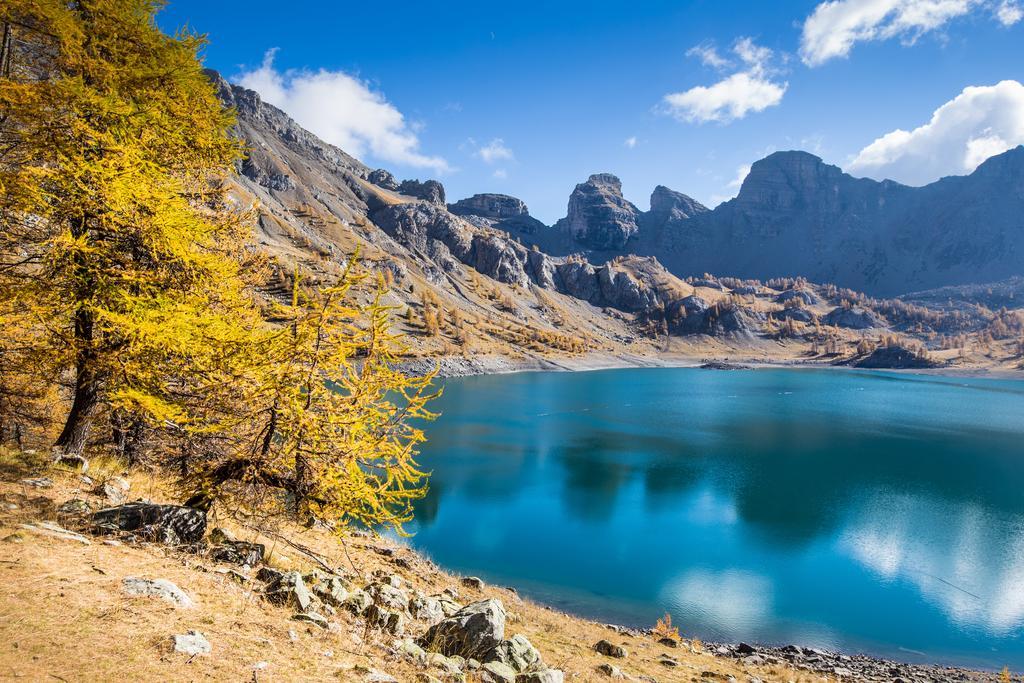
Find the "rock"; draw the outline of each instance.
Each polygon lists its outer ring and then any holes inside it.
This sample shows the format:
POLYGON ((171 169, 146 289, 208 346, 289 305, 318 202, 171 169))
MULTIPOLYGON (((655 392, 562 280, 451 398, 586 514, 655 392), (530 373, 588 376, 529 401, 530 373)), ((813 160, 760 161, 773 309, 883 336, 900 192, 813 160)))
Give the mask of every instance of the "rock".
POLYGON ((349 593, 342 579, 336 575, 327 575, 325 576, 314 576, 311 584, 314 594, 322 601, 326 604, 341 608, 349 597, 349 593))
POLYGON ((674 648, 678 648, 678 642, 675 638, 667 637, 663 637, 658 640, 658 643, 664 646, 674 648))
POLYGON ((466 587, 478 590, 482 590, 484 583, 479 577, 463 577, 461 580, 461 584, 466 587))
POLYGON ((394 677, 386 673, 373 669, 371 669, 366 675, 363 680, 367 683, 399 683, 399 681, 394 677))
POLYGON ((57 512, 61 515, 71 517, 82 517, 92 513, 92 506, 88 501, 78 498, 73 498, 64 502, 57 508, 57 512))
POLYGON ((883 327, 887 324, 879 315, 870 309, 855 306, 850 308, 836 307, 821 319, 823 324, 837 327, 860 330, 883 327))
POLYGON ((127 502, 128 498, 128 494, 131 485, 129 480, 123 477, 115 476, 105 481, 97 488, 95 492, 106 497, 109 504, 113 506, 121 505, 127 502))
POLYGON ((397 191, 402 194, 424 200, 432 204, 445 207, 445 191, 443 185, 439 182, 435 180, 429 180, 422 182, 415 180, 404 180, 398 187, 397 191))
POLYGON ((519 199, 508 195, 488 193, 484 194, 477 194, 465 199, 460 200, 453 204, 448 205, 448 209, 451 213, 462 216, 472 215, 499 220, 527 215, 529 213, 525 203, 519 199))
POLYGON ((400 635, 404 632, 405 622, 405 618, 402 613, 385 609, 375 604, 368 607, 364 613, 364 617, 369 625, 394 635, 400 635))
POLYGON ((174 651, 191 656, 206 655, 212 653, 212 646, 203 634, 199 631, 191 630, 186 633, 173 636, 174 651))
POLYGON ((809 306, 817 305, 822 303, 822 298, 811 290, 802 288, 796 288, 783 291, 775 298, 776 303, 785 304, 791 301, 798 301, 800 305, 809 306))
POLYGON ((357 616, 363 614, 373 602, 369 595, 360 588, 351 592, 343 602, 342 607, 357 616))
POLYGON ((6 543, 12 543, 19 544, 24 542, 26 537, 24 533, 20 531, 13 532, 15 533, 4 536, 2 540, 6 543))
POLYGON ((314 612, 304 612, 295 614, 292 617, 293 620, 312 624, 326 630, 329 628, 329 623, 326 617, 314 612))
POLYGON ((409 603, 408 595, 401 589, 396 587, 390 583, 375 583, 366 587, 365 590, 375 604, 393 610, 406 610, 409 603))
POLYGON ((735 648, 735 652, 740 655, 747 655, 752 654, 756 651, 752 646, 744 642, 740 642, 735 648))
POLYGON ((23 524, 19 525, 21 529, 27 530, 37 534, 63 540, 70 540, 75 541, 84 545, 91 545, 90 539, 78 533, 71 531, 51 522, 38 522, 33 524, 23 524))
POLYGON ((627 651, 621 646, 614 644, 609 641, 602 639, 593 646, 596 651, 601 654, 609 657, 618 658, 623 658, 627 656, 627 651))
POLYGON ((36 478, 26 478, 19 481, 23 485, 38 488, 48 488, 52 487, 54 483, 52 479, 48 477, 40 477, 36 478))
POLYGON ((450 617, 462 609, 462 605, 445 597, 440 597, 438 600, 441 606, 442 611, 445 617, 450 617))
POLYGON ((99 510, 92 515, 91 520, 96 529, 101 532, 124 531, 136 533, 143 537, 174 545, 194 543, 200 542, 204 536, 206 525, 206 513, 199 509, 173 505, 159 505, 142 501, 99 510))
POLYGON ((625 679, 625 676, 621 670, 617 667, 608 663, 604 663, 595 668, 598 672, 610 678, 617 679, 625 679))
POLYGON ((610 174, 594 174, 584 183, 578 184, 570 196, 566 218, 560 220, 554 228, 568 235, 576 242, 590 249, 601 250, 619 250, 624 248, 628 240, 638 232, 640 213, 635 206, 623 198, 619 178, 610 174))
POLYGON ((412 618, 426 622, 432 625, 438 622, 446 616, 448 616, 443 609, 441 601, 436 598, 424 596, 416 596, 409 601, 408 610, 412 618))
POLYGON ((660 226, 668 222, 681 221, 708 212, 708 208, 687 195, 670 189, 662 185, 657 185, 653 191, 650 200, 650 210, 645 216, 646 221, 660 226))
POLYGON ((425 664, 426 660, 426 652, 412 639, 407 638, 398 642, 396 649, 399 653, 416 662, 425 664))
POLYGON ((509 665, 499 662, 487 662, 482 665, 479 675, 482 683, 515 683, 516 679, 516 673, 509 665))
POLYGON ((393 175, 385 169, 377 169, 370 172, 367 178, 369 182, 387 190, 394 191, 398 190, 399 186, 393 175))
MULTIPOLYGON (((289 605, 303 612, 309 611, 314 606, 314 599, 298 571, 289 571, 272 578, 265 588, 265 596, 272 603, 282 605, 289 605)), ((260 574, 256 574, 259 579, 260 574)))
POLYGON ((417 674, 416 679, 417 683, 441 683, 440 679, 437 678, 429 674, 422 672, 417 674))
POLYGON ((122 581, 123 590, 129 595, 143 597, 157 597, 173 604, 177 607, 186 608, 193 608, 196 604, 184 591, 171 581, 164 579, 158 579, 150 580, 132 576, 127 576, 122 581))
POLYGON ((520 634, 516 634, 509 640, 502 640, 492 649, 483 655, 481 662, 500 662, 509 666, 516 672, 523 672, 541 668, 543 664, 540 653, 530 642, 526 637, 520 634))
POLYGON ((265 545, 240 541, 229 541, 221 544, 211 549, 210 556, 214 560, 242 565, 257 566, 263 561, 265 554, 265 545))
POLYGON ((209 533, 209 542, 214 545, 237 542, 237 538, 229 531, 221 527, 214 527, 209 533))
POLYGON ((564 674, 562 671, 553 669, 546 669, 541 671, 518 674, 515 679, 515 683, 564 683, 564 674))
POLYGON ((504 638, 505 610, 500 600, 492 598, 471 604, 463 608, 453 615, 430 627, 419 642, 425 649, 441 652, 447 655, 459 655, 478 659, 485 653, 492 649, 504 638))

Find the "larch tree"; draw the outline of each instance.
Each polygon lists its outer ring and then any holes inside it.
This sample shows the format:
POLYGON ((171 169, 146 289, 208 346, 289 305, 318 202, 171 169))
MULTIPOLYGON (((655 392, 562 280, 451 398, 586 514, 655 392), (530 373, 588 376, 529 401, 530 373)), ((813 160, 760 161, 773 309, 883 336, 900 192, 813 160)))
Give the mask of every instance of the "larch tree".
POLYGON ((2 254, 4 302, 18 301, 22 312, 46 328, 52 352, 70 371, 71 404, 54 446, 61 456, 80 457, 99 407, 146 413, 156 421, 184 419, 184 413, 172 398, 175 379, 168 369, 186 367, 189 356, 208 357, 213 341, 246 327, 225 319, 247 308, 239 281, 238 242, 246 229, 243 214, 228 207, 222 183, 242 149, 228 133, 234 119, 222 107, 196 56, 204 41, 194 34, 166 35, 157 28, 153 16, 161 3, 150 0, 8 0, 0 10, 0 20, 25 36, 25 54, 35 55, 31 68, 19 68, 18 54, 6 54, 7 72, 0 82, 0 181, 4 235, 2 254))
POLYGON ((192 458, 191 475, 185 479, 197 502, 204 498, 234 498, 250 508, 261 494, 272 493, 270 500, 287 507, 303 521, 392 527, 399 530, 412 516, 412 502, 426 494, 427 475, 418 468, 416 447, 425 439, 420 423, 434 418, 426 404, 440 393, 433 388, 434 373, 411 377, 396 368, 399 355, 405 351, 401 338, 390 330, 391 309, 380 302, 386 288, 380 280, 368 302, 360 304, 352 291, 366 282, 350 265, 336 285, 304 289, 296 277, 291 304, 273 312, 282 325, 264 338, 258 362, 250 366, 247 377, 231 385, 244 396, 245 411, 239 415, 233 448, 208 449, 192 458))

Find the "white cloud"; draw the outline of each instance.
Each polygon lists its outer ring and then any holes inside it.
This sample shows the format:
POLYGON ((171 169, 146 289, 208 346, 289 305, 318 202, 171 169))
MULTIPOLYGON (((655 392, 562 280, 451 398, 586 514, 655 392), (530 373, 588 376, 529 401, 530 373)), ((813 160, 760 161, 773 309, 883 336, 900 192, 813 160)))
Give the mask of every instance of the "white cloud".
POLYGON ((808 66, 818 66, 834 58, 846 57, 856 43, 897 38, 909 45, 925 34, 940 29, 952 20, 980 9, 990 11, 997 20, 1005 26, 1013 25, 1024 16, 1016 0, 899 0, 831 0, 818 4, 804 22, 800 50, 801 57, 808 66))
POLYGON ((636 147, 638 141, 636 136, 629 136, 624 142, 624 144, 627 148, 632 149, 636 147))
MULTIPOLYGON (((752 112, 758 112, 780 103, 789 83, 777 81, 770 65, 773 55, 770 49, 755 45, 750 38, 741 38, 733 45, 733 52, 743 64, 743 69, 724 78, 711 86, 697 86, 686 91, 665 95, 664 101, 667 112, 684 122, 699 122, 718 121, 723 123, 742 118, 752 112)), ((703 60, 702 52, 695 54, 703 60)))
POLYGON ((491 140, 488 144, 478 149, 474 154, 488 164, 492 164, 498 161, 505 160, 514 160, 514 155, 512 150, 505 146, 503 139, 496 138, 491 140))
POLYGON ((508 176, 507 170, 503 168, 499 168, 494 171, 492 175, 495 179, 503 180, 507 178, 508 176))
POLYGON ((1009 27, 1021 21, 1024 17, 1024 11, 1018 3, 1010 0, 1003 0, 996 9, 995 16, 1002 25, 1009 27))
POLYGON ((273 64, 276 48, 268 50, 260 67, 240 74, 236 79, 239 84, 258 92, 264 100, 282 109, 301 125, 328 142, 357 157, 362 157, 368 154, 383 161, 431 169, 441 174, 451 169, 443 157, 426 155, 419 151, 418 126, 409 123, 400 111, 379 92, 372 89, 369 84, 345 72, 321 70, 315 72, 303 70, 278 71, 273 64))
POLYGON ((714 45, 708 44, 702 44, 691 48, 686 52, 686 56, 697 58, 706 66, 718 69, 726 67, 730 64, 729 60, 721 56, 714 45))
POLYGON ((962 93, 936 110, 928 122, 911 131, 897 129, 879 138, 860 151, 849 165, 849 171, 880 179, 888 178, 912 185, 926 184, 946 175, 970 173, 985 159, 1024 143, 1024 85, 1017 81, 1007 80, 992 86, 974 86, 965 88, 962 93))

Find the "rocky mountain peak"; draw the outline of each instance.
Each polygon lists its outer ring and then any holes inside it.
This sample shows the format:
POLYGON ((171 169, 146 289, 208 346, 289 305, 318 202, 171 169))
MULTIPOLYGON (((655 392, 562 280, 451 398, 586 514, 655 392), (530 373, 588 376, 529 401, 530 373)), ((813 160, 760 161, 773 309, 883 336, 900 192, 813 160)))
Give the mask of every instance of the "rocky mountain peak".
POLYGON ((651 195, 649 215, 661 222, 668 220, 679 220, 689 218, 709 211, 708 208, 687 195, 673 190, 663 185, 658 185, 651 195))
POLYGON ((462 199, 448 206, 450 212, 457 215, 468 215, 499 220, 514 217, 525 216, 529 214, 527 206, 522 200, 505 194, 485 193, 474 195, 468 198, 462 199))
POLYGON ((613 174, 609 173, 598 173, 591 175, 588 179, 587 184, 608 188, 613 192, 621 195, 621 180, 613 174))
POLYGON ((622 196, 620 179, 610 173, 598 173, 590 176, 587 182, 578 184, 569 199, 567 216, 555 226, 568 234, 577 243, 594 250, 621 250, 628 240, 637 233, 640 210, 622 196))

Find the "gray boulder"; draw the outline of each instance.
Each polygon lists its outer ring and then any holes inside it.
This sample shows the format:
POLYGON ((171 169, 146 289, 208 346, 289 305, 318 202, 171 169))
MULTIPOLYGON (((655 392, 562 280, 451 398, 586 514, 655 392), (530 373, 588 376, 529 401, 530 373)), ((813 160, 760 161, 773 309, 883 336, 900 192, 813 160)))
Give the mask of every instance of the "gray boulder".
POLYGON ((439 652, 449 656, 455 655, 480 659, 482 655, 491 650, 503 640, 504 634, 506 612, 501 601, 493 598, 471 604, 463 608, 453 615, 430 627, 420 641, 421 646, 428 650, 439 652))
POLYGON ((171 603, 177 607, 190 608, 195 606, 194 601, 174 583, 165 579, 150 580, 132 576, 127 576, 122 581, 122 588, 128 595, 140 597, 156 597, 171 603))
POLYGON ((603 639, 594 644, 594 649, 599 653, 606 656, 614 658, 625 658, 627 655, 627 651, 622 646, 614 644, 607 640, 603 639))
POLYGON ((482 683, 515 683, 516 679, 516 673, 509 665, 499 662, 489 662, 482 665, 479 676, 482 683))
POLYGON ((416 596, 409 601, 408 610, 412 618, 434 624, 443 619, 446 615, 442 605, 441 601, 436 598, 425 596, 416 596))
POLYGON ((491 650, 483 655, 483 662, 500 662, 507 665, 517 672, 523 672, 544 668, 540 653, 530 642, 526 637, 520 634, 516 634, 511 639, 501 641, 491 650))
POLYGON ((185 634, 173 635, 173 651, 191 656, 206 655, 212 653, 212 646, 202 633, 194 630, 190 630, 185 634))
MULTIPOLYGON (((265 590, 265 596, 270 602, 280 605, 289 605, 297 609, 301 612, 308 612, 314 605, 314 599, 304 582, 302 576, 296 571, 289 571, 272 578, 267 584, 265 590)), ((256 577, 260 578, 261 574, 256 577)))
POLYGON ((120 531, 131 532, 150 539, 173 545, 196 543, 200 542, 205 534, 206 524, 206 511, 188 507, 173 505, 161 505, 143 502, 136 502, 102 509, 94 513, 91 518, 92 523, 98 532, 113 532, 120 531))

